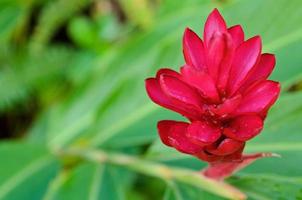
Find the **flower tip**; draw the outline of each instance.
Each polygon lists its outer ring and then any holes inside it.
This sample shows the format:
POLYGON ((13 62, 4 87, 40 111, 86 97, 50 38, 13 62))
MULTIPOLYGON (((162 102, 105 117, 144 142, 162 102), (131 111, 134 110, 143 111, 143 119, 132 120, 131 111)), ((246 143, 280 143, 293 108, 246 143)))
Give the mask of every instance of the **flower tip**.
POLYGON ((158 121, 157 126, 158 131, 161 131, 164 126, 164 124, 165 124, 167 120, 160 120, 162 121, 158 121))
POLYGON ((252 40, 253 40, 261 45, 262 43, 262 41, 261 36, 257 35, 249 39, 252 40))
POLYGON ((275 81, 271 80, 268 80, 275 88, 278 93, 279 93, 281 89, 281 85, 280 82, 275 81))
POLYGON ((153 78, 147 78, 143 81, 145 81, 145 85, 149 84, 147 83, 150 82, 151 79, 155 79, 153 78))
POLYGON ((153 91, 155 87, 156 89, 156 84, 157 80, 154 78, 149 78, 145 79, 145 88, 149 97, 152 99, 154 98, 152 98, 153 94, 152 96, 152 91, 153 91))
POLYGON ((267 53, 263 53, 262 55, 266 57, 266 59, 271 61, 273 64, 271 65, 275 66, 276 62, 276 59, 275 54, 267 53))
POLYGON ((186 27, 185 30, 185 32, 191 31, 192 30, 188 27, 186 27))
POLYGON ((221 15, 218 9, 216 8, 214 8, 210 14, 211 15, 220 15, 221 17, 221 15))
POLYGON ((262 41, 260 36, 258 35, 255 36, 247 40, 243 43, 242 44, 243 46, 244 44, 247 49, 252 49, 260 55, 262 47, 262 41))
POLYGON ((183 35, 183 44, 184 46, 186 42, 190 36, 190 34, 191 36, 193 31, 188 27, 186 27, 183 35))
POLYGON ((185 35, 184 40, 187 36, 188 37, 193 34, 194 34, 194 31, 188 27, 186 27, 184 33, 184 37, 185 35))
POLYGON ((227 31, 227 26, 225 21, 224 20, 224 19, 216 7, 209 15, 205 23, 204 30, 204 40, 207 45, 208 45, 210 40, 215 32, 222 32, 222 33, 227 31))
MULTIPOLYGON (((277 90, 276 88, 276 94, 277 98, 279 97, 281 89, 281 85, 280 82, 276 82, 276 86, 277 90)), ((276 100, 277 100, 278 99, 276 99, 276 100)))
POLYGON ((243 29, 241 25, 239 24, 232 26, 228 29, 238 29, 242 31, 243 33, 243 29))
POLYGON ((283 157, 279 154, 275 153, 271 153, 271 157, 275 157, 279 158, 283 157))
POLYGON ((222 21, 225 25, 224 19, 221 14, 217 8, 214 8, 210 14, 209 13, 208 19, 212 19, 210 18, 215 19, 217 19, 215 20, 222 21))
POLYGON ((229 33, 230 33, 237 36, 237 37, 240 36, 244 38, 244 33, 243 29, 241 25, 237 24, 237 25, 232 26, 228 28, 229 33))
POLYGON ((272 157, 281 158, 282 156, 281 155, 276 153, 267 152, 265 153, 261 153, 261 157, 272 157))

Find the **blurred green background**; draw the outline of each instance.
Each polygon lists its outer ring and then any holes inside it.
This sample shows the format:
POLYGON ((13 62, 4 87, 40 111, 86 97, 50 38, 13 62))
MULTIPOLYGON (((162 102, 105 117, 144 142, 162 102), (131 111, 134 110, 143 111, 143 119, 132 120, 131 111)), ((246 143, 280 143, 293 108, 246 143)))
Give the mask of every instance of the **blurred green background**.
POLYGON ((165 147, 160 142, 156 132, 156 121, 163 119, 182 119, 177 114, 158 107, 147 98, 144 87, 144 78, 153 75, 160 67, 171 67, 176 69, 183 64, 181 45, 183 31, 187 25, 201 35, 205 18, 214 7, 218 7, 229 25, 242 24, 247 37, 260 34, 263 38, 264 52, 276 53, 277 65, 271 78, 282 82, 282 95, 269 114, 263 133, 247 145, 246 152, 273 152, 281 154, 283 158, 266 158, 258 161, 226 181, 248 195, 249 199, 262 200, 281 200, 302 199, 302 91, 302 0, 116 0, 0 0, 0 194, 0 199, 11 200, 87 200, 152 200, 163 199, 168 200, 223 199, 228 196, 218 193, 224 189, 197 181, 196 177, 189 180, 182 177, 171 179, 166 174, 177 177, 178 170, 188 170, 189 175, 205 166, 203 162, 165 147), (76 149, 76 153, 63 153, 69 149, 76 149), (97 150, 97 156, 90 153, 97 150))

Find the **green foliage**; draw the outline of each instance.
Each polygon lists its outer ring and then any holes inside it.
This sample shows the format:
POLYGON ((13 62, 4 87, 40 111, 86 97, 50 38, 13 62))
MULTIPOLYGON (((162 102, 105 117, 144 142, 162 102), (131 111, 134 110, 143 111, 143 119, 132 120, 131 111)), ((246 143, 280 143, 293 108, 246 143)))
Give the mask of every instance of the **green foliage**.
POLYGON ((40 48, 50 40, 52 36, 58 28, 63 25, 63 23, 73 16, 79 11, 83 9, 90 1, 88 0, 56 0, 54 1, 50 1, 44 6, 41 14, 40 15, 39 20, 32 36, 32 45, 31 43, 33 49, 40 48))
POLYGON ((49 183, 55 176, 59 169, 59 165, 55 158, 51 155, 50 155, 45 147, 35 145, 35 146, 22 143, 4 143, 2 142, 0 146, 0 151, 2 163, 1 166, 1 178, 0 195, 0 199, 41 199, 44 195, 47 189, 49 183))
POLYGON ((259 175, 255 177, 250 175, 242 176, 238 179, 235 177, 230 180, 231 183, 238 186, 240 189, 250 196, 250 198, 255 200, 276 199, 289 199, 287 200, 302 199, 302 193, 301 189, 302 179, 300 178, 294 178, 284 177, 276 175, 271 176, 269 175, 259 175), (260 184, 266 187, 259 187, 260 184))
POLYGON ((49 47, 47 51, 42 52, 37 55, 29 53, 26 49, 17 50, 14 48, 6 48, 3 52, 5 58, 1 59, 2 70, 0 76, 0 83, 2 87, 0 91, 0 110, 10 107, 19 102, 30 97, 31 93, 35 92, 38 90, 54 87, 54 85, 49 85, 50 82, 54 81, 59 83, 58 79, 63 79, 64 76, 72 66, 70 66, 70 60, 74 54, 74 51, 63 46, 52 46, 54 47, 49 47))
POLYGON ((302 9, 302 2, 298 0, 277 0, 205 1, 191 0, 187 1, 177 0, 149 1, 145 0, 117 1, 118 9, 109 1, 68 0, 44 1, 9 0, 0 2, 0 114, 7 116, 34 102, 36 108, 29 113, 33 120, 23 128, 19 128, 19 123, 13 126, 24 135, 18 142, 4 141, 0 142, 0 156, 2 160, 0 168, 0 199, 42 199, 46 200, 63 199, 98 199, 121 200, 130 199, 141 200, 162 198, 166 200, 214 199, 235 198, 243 195, 235 190, 229 189, 229 185, 207 181, 196 172, 206 165, 196 159, 179 153, 172 149, 163 146, 159 141, 156 131, 156 121, 163 119, 182 119, 178 115, 152 104, 145 94, 144 79, 154 74, 158 68, 168 66, 176 69, 184 63, 181 53, 181 39, 184 28, 188 26, 197 31, 201 30, 206 17, 213 7, 218 6, 230 25, 242 23, 248 37, 258 34, 263 37, 264 51, 276 53, 277 65, 272 78, 281 81, 283 90, 280 99, 268 115, 265 128, 261 135, 250 142, 246 148, 246 152, 278 152, 283 158, 268 158, 260 160, 229 179, 227 183, 236 186, 252 199, 301 199, 302 179, 300 154, 302 150, 301 122, 302 118, 302 93, 298 91, 292 92, 293 85, 301 81, 302 29, 300 25, 302 9), (125 16, 126 21, 120 21, 114 13, 125 16))

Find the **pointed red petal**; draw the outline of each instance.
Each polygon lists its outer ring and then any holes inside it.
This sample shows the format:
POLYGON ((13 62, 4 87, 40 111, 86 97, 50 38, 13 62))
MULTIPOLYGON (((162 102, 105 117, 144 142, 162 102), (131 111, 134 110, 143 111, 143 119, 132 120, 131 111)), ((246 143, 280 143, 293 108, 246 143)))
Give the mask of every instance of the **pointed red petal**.
POLYGON ((156 74, 156 78, 159 79, 160 75, 163 74, 169 75, 177 78, 181 79, 181 75, 177 72, 168 68, 162 68, 158 70, 156 74))
POLYGON ((242 160, 242 153, 244 149, 245 145, 245 142, 244 145, 235 152, 229 155, 222 157, 224 158, 220 161, 223 162, 237 162, 242 160))
POLYGON ((224 42, 223 57, 220 63, 219 67, 217 84, 218 89, 223 96, 227 95, 226 94, 226 89, 233 60, 235 52, 235 47, 230 35, 231 34, 225 33, 224 36, 224 42))
POLYGON ((172 127, 177 125, 179 126, 183 126, 185 130, 187 126, 186 124, 181 125, 183 124, 181 123, 176 121, 168 120, 162 120, 164 121, 159 121, 157 125, 158 132, 161 140, 165 145, 173 147, 172 146, 171 142, 170 144, 170 139, 169 139, 171 136, 172 127))
POLYGON ((228 137, 239 141, 246 141, 251 139, 260 133, 263 127, 263 120, 259 116, 253 115, 249 115, 245 116, 242 116, 235 119, 230 123, 229 127, 224 129, 223 134, 228 137))
POLYGON ((149 96, 152 101, 160 105, 165 107, 169 107, 171 103, 169 99, 165 95, 162 91, 158 82, 156 78, 149 78, 145 80, 145 84, 148 96, 149 96))
POLYGON ((273 54, 267 54, 267 53, 261 55, 259 63, 254 67, 253 72, 249 75, 247 79, 244 83, 240 90, 240 91, 244 91, 246 89, 252 84, 257 81, 264 80, 266 80, 269 76, 273 70, 276 62, 275 57, 273 54))
POLYGON ((267 81, 262 81, 254 85, 247 89, 245 93, 243 94, 243 98, 240 104, 234 113, 234 114, 238 115, 252 113, 257 113, 262 114, 267 110, 274 104, 277 99, 280 92, 280 84, 277 82, 266 80, 267 81))
POLYGON ((214 82, 212 78, 208 74, 203 71, 199 71, 187 65, 185 65, 185 66, 181 68, 181 73, 183 76, 185 81, 189 84, 193 86, 199 90, 201 94, 204 98, 209 99, 215 102, 219 102, 220 100, 220 98, 214 82))
POLYGON ((201 151, 194 155, 201 160, 208 162, 217 162, 223 159, 223 157, 221 156, 219 156, 208 153, 207 152, 202 150, 203 151, 201 151))
POLYGON ((237 108, 240 103, 242 98, 241 94, 239 94, 231 98, 227 99, 221 104, 216 107, 211 107, 210 110, 213 113, 223 118, 227 117, 229 113, 231 113, 237 108))
POLYGON ((231 95, 235 93, 240 87, 256 63, 260 55, 261 51, 261 40, 259 36, 257 36, 248 40, 240 45, 236 50, 233 62, 231 69, 229 81, 228 86, 228 94, 231 95))
POLYGON ((202 174, 210 178, 218 180, 222 180, 230 176, 241 169, 244 168, 255 161, 260 158, 267 157, 272 157, 275 155, 271 153, 257 153, 255 154, 243 155, 241 160, 239 161, 233 162, 229 161, 223 162, 218 162, 210 163, 208 167, 204 170, 203 169, 202 174))
POLYGON ((196 117, 193 114, 182 109, 182 107, 177 107, 163 92, 161 88, 157 79, 155 78, 149 78, 145 80, 145 84, 148 96, 149 96, 151 100, 157 104, 166 108, 172 110, 181 114, 185 116, 193 118, 196 117))
POLYGON ((165 120, 158 122, 158 126, 157 124, 159 134, 161 139, 163 143, 169 146, 171 146, 175 148, 179 151, 188 154, 194 154, 201 151, 202 147, 193 143, 192 144, 186 136, 186 131, 189 124, 184 122, 173 121, 169 120, 165 120))
POLYGON ((205 148, 206 151, 212 154, 220 156, 224 156, 229 155, 237 151, 243 147, 244 146, 244 142, 237 141, 229 138, 227 138, 220 142, 218 146, 214 145, 211 145, 205 148))
POLYGON ((163 91, 177 107, 178 107, 182 108, 190 113, 196 113, 194 114, 202 113, 202 100, 200 96, 197 91, 182 81, 176 78, 169 75, 162 74, 160 77, 160 85, 163 91))
POLYGON ((215 82, 217 81, 219 73, 219 67, 226 53, 227 53, 226 38, 225 34, 219 32, 215 32, 212 37, 209 43, 207 51, 207 68, 209 73, 215 82))
POLYGON ((205 122, 199 121, 194 121, 196 122, 192 122, 189 126, 186 134, 190 141, 196 144, 203 146, 211 144, 219 139, 221 135, 221 131, 220 128, 216 127, 210 125, 205 122))
POLYGON ((192 66, 196 68, 197 69, 201 70, 205 68, 205 55, 204 46, 202 40, 198 37, 199 36, 190 29, 188 27, 185 31, 183 39, 183 51, 185 60, 187 64, 192 66))
POLYGON ((206 46, 209 46, 209 43, 212 37, 215 32, 222 32, 220 33, 226 32, 227 29, 226 24, 223 18, 217 9, 214 9, 210 14, 207 19, 205 24, 204 31, 204 38, 206 46))
POLYGON ((228 32, 232 37, 233 42, 235 47, 237 47, 243 43, 244 41, 244 32, 241 26, 240 25, 237 25, 233 26, 229 28, 228 27, 228 32))

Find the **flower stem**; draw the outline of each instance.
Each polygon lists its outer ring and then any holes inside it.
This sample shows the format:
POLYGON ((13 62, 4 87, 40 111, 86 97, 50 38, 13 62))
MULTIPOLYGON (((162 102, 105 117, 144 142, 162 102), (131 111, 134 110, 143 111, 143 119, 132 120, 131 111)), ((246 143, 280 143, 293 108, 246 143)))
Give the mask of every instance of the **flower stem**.
POLYGON ((94 150, 72 149, 66 150, 59 150, 55 152, 60 156, 72 156, 86 160, 98 163, 107 163, 125 167, 133 170, 139 173, 155 177, 162 179, 166 181, 176 181, 191 185, 223 197, 231 199, 246 199, 245 195, 237 189, 232 186, 221 181, 217 181, 206 177, 198 172, 186 169, 178 168, 174 168, 158 163, 123 154, 113 153, 106 152, 101 150, 94 150))

